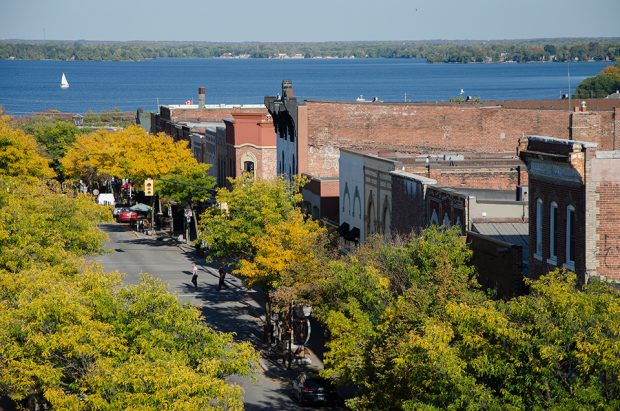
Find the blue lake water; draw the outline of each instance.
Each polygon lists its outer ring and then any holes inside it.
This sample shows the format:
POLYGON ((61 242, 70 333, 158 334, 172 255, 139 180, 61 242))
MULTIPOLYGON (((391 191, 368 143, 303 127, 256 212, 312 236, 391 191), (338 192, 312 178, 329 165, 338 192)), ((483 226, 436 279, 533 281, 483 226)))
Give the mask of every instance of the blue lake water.
POLYGON ((152 112, 159 104, 180 104, 192 98, 197 103, 197 88, 204 85, 207 90, 207 104, 227 103, 262 104, 264 96, 279 94, 282 79, 291 79, 297 96, 301 99, 352 101, 362 94, 367 100, 375 96, 385 101, 423 101, 445 101, 464 90, 464 95, 479 96, 484 100, 510 100, 555 99, 568 92, 570 71, 571 92, 584 78, 594 76, 610 63, 541 63, 519 64, 428 64, 421 60, 405 59, 270 60, 266 59, 160 59, 140 62, 34 61, 0 60, 0 104, 8 114, 20 115, 52 109, 68 112, 102 111, 117 108, 131 112, 139 107, 152 112), (70 89, 60 90, 60 78, 64 71, 70 84, 70 89))

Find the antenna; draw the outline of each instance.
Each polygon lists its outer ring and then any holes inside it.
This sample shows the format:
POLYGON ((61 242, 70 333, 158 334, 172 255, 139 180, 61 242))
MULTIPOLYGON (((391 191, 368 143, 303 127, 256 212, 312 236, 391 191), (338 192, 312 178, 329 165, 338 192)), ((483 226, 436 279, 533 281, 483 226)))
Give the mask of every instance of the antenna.
POLYGON ((569 112, 570 112, 572 108, 571 105, 571 90, 570 71, 570 56, 569 54, 569 59, 567 63, 567 67, 568 83, 568 104, 569 112))

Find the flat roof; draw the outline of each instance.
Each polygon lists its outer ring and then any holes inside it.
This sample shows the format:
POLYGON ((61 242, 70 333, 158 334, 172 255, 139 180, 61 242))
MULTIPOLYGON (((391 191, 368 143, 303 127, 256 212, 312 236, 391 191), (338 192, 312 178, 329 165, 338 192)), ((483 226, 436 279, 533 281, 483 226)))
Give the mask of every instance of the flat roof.
POLYGON ((522 256, 524 271, 527 271, 529 256, 529 222, 474 222, 472 225, 472 231, 490 237, 494 239, 503 241, 510 244, 521 246, 522 250, 522 256))
POLYGON ((501 190, 485 189, 481 189, 462 187, 439 186, 438 186, 432 188, 436 188, 443 189, 447 189, 461 195, 472 196, 481 201, 516 201, 516 192, 513 190, 501 190))
POLYGON ((264 104, 205 104, 203 108, 199 108, 199 104, 191 104, 187 105, 183 104, 179 104, 175 105, 161 105, 170 109, 178 109, 201 110, 229 109, 234 109, 238 108, 243 109, 265 109, 264 104))

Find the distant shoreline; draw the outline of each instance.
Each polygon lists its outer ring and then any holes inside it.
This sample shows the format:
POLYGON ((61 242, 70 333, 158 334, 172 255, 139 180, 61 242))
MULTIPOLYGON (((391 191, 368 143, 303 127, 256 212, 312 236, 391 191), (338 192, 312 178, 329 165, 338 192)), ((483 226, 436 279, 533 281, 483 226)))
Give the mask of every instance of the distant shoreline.
POLYGON ((404 41, 276 43, 246 42, 227 43, 187 42, 125 42, 0 40, 0 59, 30 60, 129 61, 143 61, 152 59, 171 58, 280 59, 286 60, 307 59, 364 59, 368 58, 409 59, 422 59, 429 63, 499 63, 612 61, 620 56, 620 38, 501 40, 493 41, 404 41))
MULTIPOLYGON (((568 61, 530 61, 520 62, 512 61, 470 62, 430 62, 426 59, 414 57, 323 57, 301 58, 252 57, 244 58, 214 57, 162 57, 160 58, 146 58, 139 60, 102 60, 60 59, 29 59, 7 58, 0 58, 0 61, 39 61, 62 62, 69 62, 73 61, 78 62, 108 63, 113 62, 132 62, 137 63, 158 60, 276 60, 289 61, 312 60, 343 60, 347 61, 356 60, 417 60, 421 63, 437 65, 441 64, 454 65, 493 65, 516 64, 564 64, 568 61)), ((577 61, 570 61, 571 64, 582 64, 608 62, 604 60, 582 60, 577 61)))

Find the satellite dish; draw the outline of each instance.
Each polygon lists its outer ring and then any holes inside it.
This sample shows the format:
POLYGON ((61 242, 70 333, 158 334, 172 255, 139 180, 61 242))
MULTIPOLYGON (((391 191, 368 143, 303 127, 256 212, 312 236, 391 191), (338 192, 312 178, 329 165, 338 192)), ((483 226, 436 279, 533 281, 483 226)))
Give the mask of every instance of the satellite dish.
POLYGON ((94 189, 92 193, 93 193, 94 197, 95 196, 99 195, 99 191, 98 189, 94 189))

